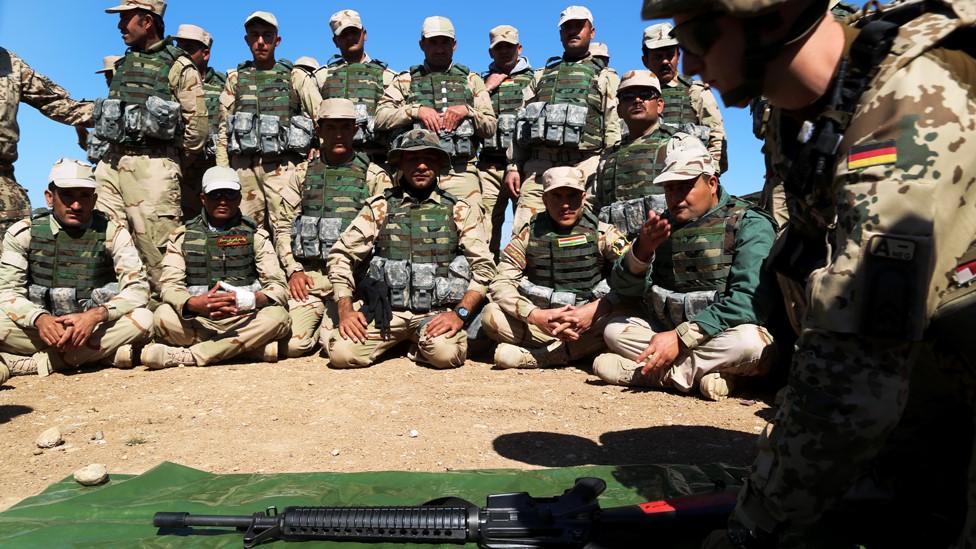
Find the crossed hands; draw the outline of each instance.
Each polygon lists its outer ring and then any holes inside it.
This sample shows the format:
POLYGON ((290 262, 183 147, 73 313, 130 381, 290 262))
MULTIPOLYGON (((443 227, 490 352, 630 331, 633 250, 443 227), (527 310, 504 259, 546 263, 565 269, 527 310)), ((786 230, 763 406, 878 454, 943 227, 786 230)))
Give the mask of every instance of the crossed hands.
POLYGON ((45 343, 61 352, 70 352, 81 348, 87 341, 98 324, 108 319, 108 310, 100 306, 81 313, 74 313, 57 317, 49 314, 44 314, 38 317, 35 324, 41 338, 45 343))
MULTIPOLYGON (((185 308, 197 315, 216 320, 228 318, 238 314, 238 301, 235 292, 222 290, 219 282, 206 293, 192 297, 185 303, 185 308)), ((267 304, 268 300, 264 292, 255 292, 255 306, 259 308, 267 304)))
POLYGON ((469 111, 467 106, 463 105, 457 105, 449 107, 442 113, 433 108, 424 106, 419 109, 418 114, 418 118, 427 130, 437 132, 444 131, 449 132, 455 130, 462 121, 469 116, 469 111))
POLYGON ((592 327, 599 302, 595 301, 579 307, 568 305, 559 308, 549 309, 535 308, 528 316, 526 320, 547 334, 563 341, 577 341, 581 335, 592 327))

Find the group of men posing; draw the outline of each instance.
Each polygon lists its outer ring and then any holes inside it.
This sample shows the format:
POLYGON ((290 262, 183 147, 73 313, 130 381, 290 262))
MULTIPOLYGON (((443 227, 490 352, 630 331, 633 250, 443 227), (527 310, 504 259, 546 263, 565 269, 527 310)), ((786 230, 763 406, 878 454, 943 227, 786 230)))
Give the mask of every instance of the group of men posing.
MULTIPOLYGON (((715 400, 726 397, 740 378, 766 373, 776 353, 766 322, 777 294, 762 267, 776 233, 772 217, 727 193, 717 181, 727 162, 721 115, 708 87, 678 74, 678 47, 666 23, 646 28, 642 42, 645 69, 618 76, 592 41, 596 29, 589 9, 571 5, 560 14, 558 29, 564 52, 536 71, 522 55, 517 29, 502 24, 489 32, 491 65, 483 77, 452 60, 457 36, 446 17, 427 17, 420 35, 423 62, 398 75, 363 50, 367 34, 358 12, 342 9, 329 20, 339 55, 325 67, 303 57, 297 65, 275 57, 279 21, 269 12, 253 12, 243 24, 252 59, 225 75, 208 67, 212 37, 199 26, 181 25, 173 43, 164 39, 164 0, 128 0, 105 11, 118 14, 127 54, 105 62, 108 98, 79 103, 3 49, 0 53, 15 70, 0 75, 0 83, 53 119, 77 126, 94 166, 63 158, 50 172, 46 210, 25 218, 26 196, 6 205, 0 291, 0 376, 45 373, 92 362, 157 368, 215 364, 242 355, 267 362, 322 351, 333 368, 367 367, 399 342, 412 341, 408 357, 436 368, 459 367, 466 361, 468 332, 479 328, 497 343, 493 363, 502 369, 556 366, 593 357, 593 372, 609 383, 669 388, 715 400), (500 231, 509 199, 517 201, 511 242, 500 251, 500 231)), ((14 145, 0 159, 4 196, 23 191, 13 180, 14 145)))

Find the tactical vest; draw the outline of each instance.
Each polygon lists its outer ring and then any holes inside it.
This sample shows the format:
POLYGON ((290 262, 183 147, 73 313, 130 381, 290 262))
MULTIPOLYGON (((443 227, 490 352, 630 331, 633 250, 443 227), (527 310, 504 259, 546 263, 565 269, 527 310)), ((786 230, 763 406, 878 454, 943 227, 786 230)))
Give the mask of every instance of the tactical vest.
POLYGON ((217 135, 219 124, 219 97, 223 90, 226 82, 226 74, 209 68, 206 77, 203 82, 204 97, 209 123, 209 135, 217 135))
POLYGON ((515 114, 522 105, 523 99, 523 91, 526 87, 530 86, 534 79, 532 70, 527 70, 511 76, 511 81, 504 82, 491 92, 491 97, 495 115, 510 114, 515 114))
POLYGON ((249 286, 259 279, 255 263, 254 236, 257 226, 250 218, 241 217, 238 223, 224 230, 210 231, 202 214, 187 222, 183 246, 186 268, 186 285, 212 287, 220 280, 238 286, 249 286))
POLYGON ((342 231, 353 220, 364 205, 369 195, 366 178, 369 160, 365 154, 358 153, 347 163, 335 166, 326 164, 321 157, 309 163, 302 190, 302 215, 324 218, 341 218, 343 222, 342 231))
POLYGON ((436 263, 436 276, 444 277, 448 276, 448 267, 452 260, 460 254, 458 230, 454 220, 454 209, 457 199, 451 195, 439 190, 441 202, 437 203, 430 201, 406 204, 402 203, 403 192, 400 188, 385 192, 387 203, 387 221, 375 240, 374 255, 393 261, 407 260, 413 263, 436 263))
POLYGON ((731 196, 723 207, 704 218, 690 223, 678 229, 656 250, 653 266, 653 283, 673 292, 685 292, 709 290, 724 291, 734 256, 737 225, 750 206, 745 202, 731 196))
POLYGON ((321 88, 322 99, 337 98, 349 99, 355 103, 365 105, 369 116, 374 116, 377 104, 384 92, 383 77, 386 65, 380 61, 372 60, 366 63, 346 63, 341 60, 329 65, 331 72, 321 88))
POLYGON ((421 64, 410 68, 411 80, 408 103, 414 103, 433 108, 440 112, 446 108, 461 105, 473 106, 473 95, 468 86, 468 76, 470 72, 467 67, 459 64, 454 64, 445 72, 431 72, 421 64))
POLYGON ((300 99, 291 84, 292 63, 280 59, 271 70, 257 70, 250 61, 238 65, 238 80, 235 92, 235 112, 246 112, 256 115, 272 115, 277 116, 282 127, 287 127, 291 116, 302 114, 300 99))
POLYGON ((656 185, 652 181, 664 170, 667 145, 675 131, 671 126, 660 125, 655 131, 648 135, 639 137, 622 145, 608 157, 599 176, 598 187, 600 194, 600 204, 604 206, 620 201, 633 199, 655 194, 664 194, 664 186, 656 185))
POLYGON ((56 236, 51 229, 51 212, 36 213, 32 218, 28 256, 28 282, 47 288, 75 288, 77 300, 89 299, 93 289, 116 281, 113 261, 105 247, 108 218, 101 212, 94 210, 90 227, 76 234, 72 234, 62 226, 56 236))
POLYGON ((678 85, 673 86, 663 85, 662 96, 664 103, 664 109, 661 116, 661 121, 674 126, 679 126, 683 124, 692 124, 697 125, 701 124, 697 114, 694 110, 689 92, 692 82, 682 75, 677 76, 678 85))
POLYGON ((530 225, 530 235, 526 253, 526 265, 525 274, 531 283, 560 291, 568 291, 585 298, 603 277, 602 268, 604 262, 599 247, 598 221, 595 215, 587 208, 576 225, 569 231, 559 230, 547 213, 541 212, 534 217, 530 225))
POLYGON ((578 150, 593 151, 602 149, 604 145, 603 136, 604 123, 603 98, 599 88, 599 75, 606 67, 602 61, 590 57, 577 61, 568 61, 558 58, 547 65, 536 88, 537 92, 534 101, 556 104, 569 104, 587 107, 586 121, 578 150))
MULTIPOLYGON (((108 98, 121 100, 124 105, 137 105, 146 108, 146 101, 151 95, 166 101, 176 101, 169 82, 169 74, 176 60, 186 54, 180 49, 173 46, 165 46, 158 50, 150 52, 127 51, 121 62, 117 67, 109 88, 108 98)), ((125 135, 120 143, 129 145, 142 144, 133 135, 125 135)))

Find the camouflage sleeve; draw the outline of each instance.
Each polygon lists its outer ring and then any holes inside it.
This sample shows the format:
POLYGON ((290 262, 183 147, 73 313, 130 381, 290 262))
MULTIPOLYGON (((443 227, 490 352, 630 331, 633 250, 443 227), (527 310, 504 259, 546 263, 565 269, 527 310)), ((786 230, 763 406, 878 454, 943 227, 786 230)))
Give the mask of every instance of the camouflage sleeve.
POLYGON ((715 98, 713 94, 707 86, 696 81, 692 88, 692 103, 702 124, 710 129, 707 146, 714 159, 722 164, 726 149, 726 135, 722 116, 715 98))
POLYGON ((322 99, 315 78, 302 69, 294 68, 291 73, 291 81, 293 87, 300 99, 304 113, 315 121, 317 110, 322 99))
POLYGON ((12 225, 4 235, 0 257, 0 308, 14 323, 23 328, 32 328, 38 317, 49 312, 31 302, 28 298, 28 263, 27 254, 30 244, 30 233, 31 219, 24 219, 12 225))
POLYGON ((300 198, 308 164, 307 162, 302 162, 296 168, 290 178, 289 187, 299 190, 297 195, 299 199, 295 200, 291 193, 282 193, 280 209, 274 228, 274 245, 279 258, 284 269, 285 275, 289 276, 295 272, 304 270, 302 264, 294 259, 292 251, 292 240, 291 231, 295 218, 299 215, 301 207, 300 198))
POLYGON ((370 196, 377 196, 392 188, 392 180, 389 173, 380 166, 374 163, 370 163, 367 169, 367 176, 366 180, 367 188, 370 196))
POLYGON ((147 275, 131 235, 126 228, 113 221, 109 221, 106 237, 106 250, 111 254, 119 288, 119 293, 103 306, 107 309, 108 315, 107 321, 114 321, 137 308, 144 307, 148 304, 150 296, 150 288, 147 275))
POLYGON ((219 97, 219 114, 218 135, 216 151, 216 161, 217 165, 227 167, 229 166, 229 157, 227 151, 228 140, 227 135, 229 119, 235 108, 235 98, 238 75, 237 71, 229 71, 227 77, 224 89, 219 97))
POLYGON ((494 135, 497 127, 497 118, 494 112, 491 99, 483 80, 478 74, 471 72, 468 76, 468 85, 473 95, 473 107, 469 106, 469 113, 473 120, 476 132, 479 137, 488 138, 494 135))
POLYGON ((385 222, 387 209, 387 200, 381 197, 376 197, 366 204, 357 216, 341 235, 339 241, 331 248, 327 261, 328 276, 333 288, 333 299, 337 302, 342 298, 349 298, 353 296, 356 283, 354 276, 354 268, 356 264, 366 261, 371 255, 375 239, 385 222))
POLYGON ((92 119, 94 104, 88 101, 76 101, 71 98, 66 90, 53 82, 47 77, 36 72, 20 58, 9 51, 13 74, 20 74, 21 100, 39 110, 44 116, 61 123, 74 126, 81 125, 90 127, 93 123, 92 119))
POLYGON ((496 273, 496 267, 492 253, 488 247, 488 238, 484 230, 485 225, 482 211, 480 207, 471 207, 465 200, 459 200, 455 205, 453 210, 454 220, 459 230, 459 244, 470 265, 472 278, 467 290, 476 292, 483 296, 487 294, 488 288, 496 273))
POLYGON ((619 77, 615 72, 610 69, 604 69, 599 76, 599 84, 604 103, 604 148, 608 148, 616 145, 621 141, 620 120, 617 110, 618 101, 617 98, 617 89, 619 81, 619 77))
POLYGON ((160 295, 161 301, 170 305, 183 317, 184 305, 191 298, 186 285, 186 266, 183 254, 183 244, 185 233, 185 227, 181 226, 172 232, 168 240, 161 264, 160 287, 160 295))
POLYGON ((525 254, 529 238, 529 225, 525 224, 501 252, 496 275, 490 286, 490 293, 491 301, 497 304, 507 315, 524 320, 537 306, 519 292, 518 288, 523 278, 526 265, 525 254))
POLYGON ((255 264, 259 279, 262 287, 260 291, 271 301, 279 305, 285 305, 288 300, 288 292, 286 280, 269 234, 263 229, 259 228, 256 232, 254 238, 255 264))
POLYGON ((598 223, 599 245, 603 258, 609 263, 614 263, 628 251, 629 247, 629 242, 624 234, 612 224, 600 222, 598 223))
POLYGON ((390 85, 386 87, 383 94, 378 103, 375 116, 375 129, 383 131, 387 131, 410 124, 418 115, 420 104, 407 104, 408 91, 412 80, 409 72, 405 71, 399 74, 390 85))
POLYGON ((182 142, 184 152, 197 153, 202 152, 209 132, 209 124, 201 78, 198 70, 188 58, 180 57, 172 67, 169 74, 169 82, 175 97, 180 104, 184 131, 182 142))
POLYGON ((382 80, 384 89, 393 83, 396 78, 397 74, 396 72, 386 67, 383 72, 382 80))

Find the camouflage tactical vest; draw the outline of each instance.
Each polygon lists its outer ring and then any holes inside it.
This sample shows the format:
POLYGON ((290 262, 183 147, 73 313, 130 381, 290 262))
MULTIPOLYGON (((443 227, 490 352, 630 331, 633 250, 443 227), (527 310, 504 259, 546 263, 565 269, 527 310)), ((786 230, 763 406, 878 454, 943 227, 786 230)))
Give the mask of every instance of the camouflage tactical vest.
POLYGON ((321 157, 309 163, 302 190, 302 215, 326 218, 339 218, 343 220, 342 231, 353 220, 364 205, 369 195, 366 179, 369 160, 365 154, 358 153, 347 163, 335 166, 326 164, 321 157))
POLYGON ((730 196, 725 206, 702 219, 692 222, 678 229, 656 250, 653 266, 653 283, 674 292, 687 292, 703 290, 725 290, 735 251, 735 239, 738 222, 749 208, 748 203, 730 196))
MULTIPOLYGON (((116 64, 116 70, 109 88, 108 99, 120 99, 126 105, 138 105, 145 108, 147 99, 151 96, 155 96, 166 101, 176 101, 169 82, 169 74, 176 60, 185 54, 182 49, 172 46, 165 46, 158 50, 150 52, 127 51, 120 64, 116 64)), ((141 144, 131 135, 124 135, 121 144, 141 144)))
POLYGON ((441 111, 446 108, 461 105, 473 106, 473 95, 468 86, 468 76, 470 72, 467 67, 459 64, 454 64, 445 72, 431 72, 421 64, 410 68, 411 81, 407 103, 415 103, 441 111))
POLYGON ((454 209, 457 199, 445 192, 438 190, 433 191, 440 194, 441 202, 426 201, 420 204, 412 203, 405 204, 401 201, 404 195, 402 188, 385 192, 388 208, 386 222, 375 241, 374 255, 390 260, 407 260, 413 263, 433 263, 437 265, 436 276, 447 277, 448 267, 452 260, 460 254, 458 229, 454 219, 454 209))
POLYGON ((639 137, 622 145, 608 157, 599 175, 598 188, 600 193, 599 203, 604 206, 620 201, 640 198, 654 194, 664 194, 664 188, 652 182, 664 170, 667 144, 676 131, 669 126, 660 125, 657 129, 648 135, 639 137))
POLYGON ((88 299, 93 289, 116 281, 113 261, 105 247, 108 218, 101 212, 94 210, 90 226, 83 231, 69 231, 62 226, 56 236, 51 229, 51 212, 38 213, 32 217, 28 263, 29 282, 48 288, 75 288, 78 300, 88 299))
POLYGON ((602 149, 604 145, 603 129, 604 125, 603 98, 599 88, 599 75, 606 68, 602 61, 590 57, 575 61, 567 61, 557 57, 547 65, 536 88, 537 92, 534 101, 538 101, 556 104, 569 104, 587 107, 586 121, 578 149, 585 151, 594 151, 602 149))
POLYGON ((340 60, 329 65, 331 72, 321 88, 322 99, 337 98, 344 98, 349 99, 355 103, 365 105, 369 115, 374 117, 377 104, 384 92, 383 77, 386 65, 380 61, 372 60, 366 63, 348 63, 340 60))
POLYGON ((249 286, 259 279, 255 263, 254 238, 257 225, 249 218, 242 216, 236 224, 223 230, 210 231, 202 214, 187 222, 183 246, 186 268, 186 285, 212 287, 220 280, 238 286, 249 286))
POLYGON ((510 80, 504 82, 491 92, 491 97, 494 110, 496 115, 509 114, 515 114, 522 105, 523 97, 523 91, 526 87, 530 86, 534 78, 532 70, 527 70, 511 76, 510 80))
POLYGON ((678 81, 678 85, 674 86, 662 85, 662 98, 664 101, 664 109, 661 116, 661 121, 674 126, 679 126, 683 124, 693 124, 698 125, 701 123, 693 107, 689 91, 692 82, 682 75, 675 77, 678 81))
POLYGON ((219 97, 223 90, 226 82, 226 74, 215 70, 209 67, 206 76, 203 81, 204 97, 208 118, 210 135, 216 135, 219 127, 219 97))
POLYGON ((559 291, 568 291, 580 296, 587 296, 603 277, 603 258, 599 248, 598 219, 587 207, 577 224, 569 231, 559 230, 545 211, 541 212, 534 217, 530 225, 530 235, 526 253, 526 266, 525 273, 530 282, 559 291))
POLYGON ((302 113, 300 100, 291 83, 292 64, 285 60, 279 60, 271 70, 257 70, 250 61, 238 65, 238 80, 235 92, 235 112, 246 112, 256 115, 273 115, 278 117, 280 125, 288 127, 290 117, 302 113))

